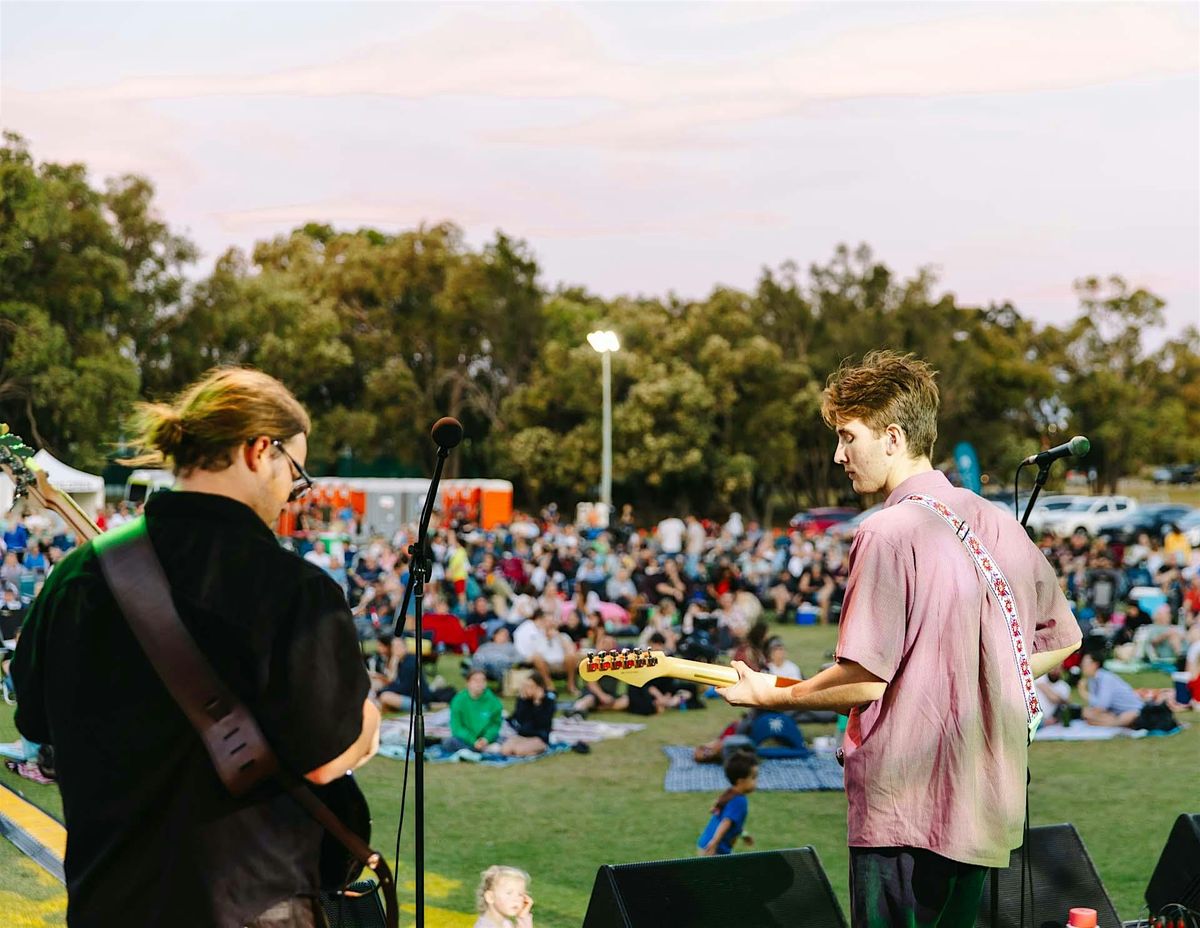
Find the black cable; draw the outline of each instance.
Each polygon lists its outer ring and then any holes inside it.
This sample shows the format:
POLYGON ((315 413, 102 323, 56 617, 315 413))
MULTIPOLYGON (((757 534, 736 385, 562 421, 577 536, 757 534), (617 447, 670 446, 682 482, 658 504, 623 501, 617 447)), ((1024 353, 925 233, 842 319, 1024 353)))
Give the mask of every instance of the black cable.
POLYGON ((1019 484, 1021 469, 1026 465, 1026 461, 1023 460, 1018 466, 1014 478, 1014 484, 1013 505, 1014 517, 1020 520, 1021 516, 1019 510, 1019 484))
MULTIPOLYGON (((413 751, 415 715, 410 704, 409 726, 405 748, 405 757, 402 787, 401 808, 398 823, 394 856, 396 874, 400 874, 399 860, 400 848, 406 804, 407 789, 409 778, 409 767, 413 751)), ((420 693, 420 660, 418 656, 418 678, 416 682, 418 697, 420 693)))

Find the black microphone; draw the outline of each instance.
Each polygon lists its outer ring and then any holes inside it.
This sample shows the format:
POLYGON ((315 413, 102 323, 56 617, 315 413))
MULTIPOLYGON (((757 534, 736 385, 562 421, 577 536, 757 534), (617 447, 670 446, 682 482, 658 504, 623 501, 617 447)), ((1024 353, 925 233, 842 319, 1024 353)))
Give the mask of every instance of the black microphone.
POLYGON ((1082 456, 1087 454, 1090 449, 1090 442, 1086 437, 1077 435, 1068 442, 1042 452, 1031 455, 1024 460, 1023 464, 1036 464, 1040 467, 1047 467, 1055 461, 1061 458, 1071 456, 1082 456))
POLYGON ((455 447, 461 442, 464 433, 462 425, 457 419, 450 417, 443 417, 434 424, 431 430, 431 436, 436 445, 441 449, 449 450, 455 447))

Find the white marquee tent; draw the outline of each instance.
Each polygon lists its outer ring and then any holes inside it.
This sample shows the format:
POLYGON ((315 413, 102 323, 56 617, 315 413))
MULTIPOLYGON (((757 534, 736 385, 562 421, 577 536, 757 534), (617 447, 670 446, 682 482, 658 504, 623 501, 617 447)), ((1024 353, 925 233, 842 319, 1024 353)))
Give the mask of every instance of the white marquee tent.
POLYGON ((43 448, 34 455, 33 462, 46 472, 49 481, 55 488, 70 495, 89 516, 94 519, 99 509, 103 506, 105 498, 105 485, 103 477, 76 469, 58 460, 43 448))

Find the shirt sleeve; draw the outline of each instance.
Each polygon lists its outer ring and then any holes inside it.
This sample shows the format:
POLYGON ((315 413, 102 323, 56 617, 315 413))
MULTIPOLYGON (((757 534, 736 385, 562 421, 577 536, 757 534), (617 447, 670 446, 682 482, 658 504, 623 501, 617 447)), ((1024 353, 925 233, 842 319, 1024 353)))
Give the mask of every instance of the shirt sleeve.
POLYGON ((1032 654, 1058 650, 1079 644, 1082 639, 1081 629, 1059 584, 1058 579, 1050 562, 1039 549, 1036 555, 1035 580, 1037 595, 1037 613, 1034 623, 1034 633, 1032 637, 1032 654))
POLYGON ((488 705, 488 711, 482 736, 490 743, 496 741, 499 735, 502 719, 503 704, 494 694, 488 691, 491 698, 488 705))
POLYGON ((1114 692, 1105 674, 1098 672, 1088 683, 1088 702, 1090 706, 1101 710, 1108 711, 1112 708, 1114 692))
POLYGON ((875 532, 860 530, 853 541, 849 556, 849 576, 844 596, 836 658, 857 663, 882 680, 890 683, 902 660, 907 627, 907 607, 910 579, 907 560, 895 546, 875 532))
POLYGON ((293 621, 280 628, 272 649, 268 684, 258 718, 284 766, 301 775, 324 765, 346 751, 356 741, 363 728, 363 703, 369 692, 369 680, 360 652, 353 620, 340 587, 325 575, 313 575, 300 584, 293 621))
POLYGON ((53 604, 58 598, 60 584, 56 583, 52 574, 26 616, 10 668, 17 700, 15 720, 18 731, 32 743, 53 743, 46 712, 45 691, 45 663, 48 647, 48 618, 53 609, 53 604))
POLYGON ((729 819, 732 823, 731 833, 736 834, 740 833, 743 828, 748 815, 748 799, 743 795, 736 795, 730 799, 722 811, 722 818, 729 819))
POLYGON ((467 724, 467 717, 470 708, 468 702, 470 696, 466 689, 459 691, 452 699, 450 705, 450 721, 451 735, 458 740, 469 744, 473 743, 477 736, 467 724))

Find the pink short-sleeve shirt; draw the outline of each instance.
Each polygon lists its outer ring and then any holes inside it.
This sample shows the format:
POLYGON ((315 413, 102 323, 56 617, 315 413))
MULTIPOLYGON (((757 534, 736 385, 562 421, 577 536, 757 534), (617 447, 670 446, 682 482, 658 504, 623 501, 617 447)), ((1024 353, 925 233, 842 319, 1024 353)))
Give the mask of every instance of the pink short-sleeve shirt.
POLYGON ((836 657, 858 663, 889 684, 882 698, 851 713, 844 746, 849 846, 924 848, 956 861, 992 867, 1008 866, 1010 851, 1021 844, 1027 765, 1027 720, 1005 618, 954 531, 934 513, 902 499, 916 492, 943 501, 971 526, 1012 584, 1030 654, 1078 645, 1082 635, 1050 564, 1013 517, 968 490, 953 487, 941 472, 931 471, 909 478, 891 493, 883 509, 862 524, 852 544, 836 657))

